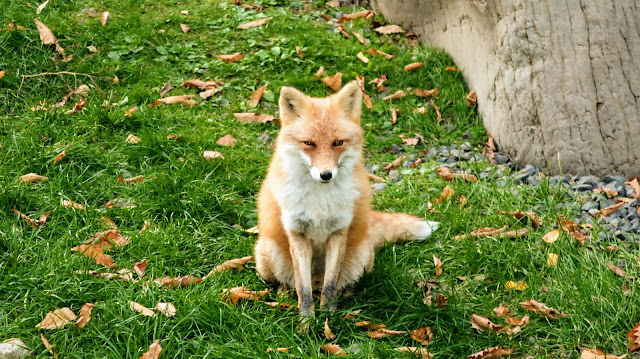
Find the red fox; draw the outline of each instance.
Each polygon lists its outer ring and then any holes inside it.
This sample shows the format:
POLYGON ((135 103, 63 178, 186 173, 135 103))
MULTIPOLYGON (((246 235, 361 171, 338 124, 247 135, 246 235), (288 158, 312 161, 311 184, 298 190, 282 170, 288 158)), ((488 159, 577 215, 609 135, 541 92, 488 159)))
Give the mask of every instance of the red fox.
POLYGON ((385 213, 372 211, 370 204, 370 184, 363 160, 363 131, 360 123, 362 99, 361 91, 356 81, 352 81, 336 94, 325 98, 312 98, 291 87, 282 87, 279 100, 280 114, 282 127, 277 138, 275 151, 257 200, 259 236, 255 246, 255 258, 259 275, 266 281, 283 284, 296 289, 301 320, 314 316, 313 289, 321 289, 320 307, 335 311, 335 299, 338 291, 357 281, 364 273, 373 270, 375 250, 388 242, 426 239, 440 224, 402 213, 385 213))

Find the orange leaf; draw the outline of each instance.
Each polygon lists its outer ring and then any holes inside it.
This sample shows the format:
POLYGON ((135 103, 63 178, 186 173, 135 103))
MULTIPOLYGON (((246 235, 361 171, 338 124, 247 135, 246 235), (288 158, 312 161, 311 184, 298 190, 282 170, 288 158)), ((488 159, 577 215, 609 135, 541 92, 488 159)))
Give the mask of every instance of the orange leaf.
POLYGON ((496 211, 499 213, 515 217, 516 219, 527 218, 531 221, 533 228, 537 228, 541 225, 541 221, 537 215, 533 212, 529 211, 525 211, 515 210, 517 211, 512 211, 508 212, 504 211, 496 211))
POLYGON ((268 85, 268 83, 258 89, 251 95, 249 100, 248 101, 249 106, 253 107, 257 107, 263 94, 266 89, 268 85))
POLYGON ((332 76, 327 76, 322 79, 322 82, 326 84, 329 88, 335 92, 339 91, 341 88, 342 78, 342 74, 343 73, 339 72, 332 76))
POLYGON ((212 89, 217 87, 218 83, 219 82, 213 81, 204 81, 199 78, 195 79, 193 79, 184 81, 181 86, 186 87, 196 88, 202 90, 207 90, 212 89))
POLYGON ((133 268, 136 273, 139 277, 143 277, 147 267, 148 263, 147 259, 143 259, 142 261, 138 262, 136 262, 133 266, 133 268))
POLYGON ((477 103, 477 95, 475 90, 473 90, 467 95, 466 99, 467 107, 471 107, 476 105, 477 103))
POLYGON ((434 265, 436 272, 436 277, 438 277, 442 274, 443 270, 442 268, 443 264, 439 258, 434 255, 433 254, 434 265))
POLYGON ((470 174, 458 174, 453 172, 452 170, 445 166, 439 166, 436 170, 436 176, 447 181, 452 181, 455 179, 461 179, 465 181, 470 183, 477 182, 477 176, 470 174))
POLYGON ((245 257, 228 260, 217 266, 210 272, 207 276, 211 275, 215 273, 221 273, 231 269, 241 269, 245 264, 254 259, 254 256, 247 256, 245 257))
POLYGON ((51 212, 48 212, 41 215, 38 220, 35 220, 22 213, 15 209, 13 209, 13 212, 20 216, 28 225, 37 228, 46 223, 47 219, 51 214, 51 212))
POLYGON ((155 316, 155 312, 139 303, 133 301, 129 301, 130 308, 134 311, 141 314, 145 316, 153 317, 155 316))
POLYGON ((553 308, 549 307, 542 303, 536 301, 532 299, 519 303, 522 307, 528 310, 547 317, 551 319, 557 319, 557 316, 566 317, 567 315, 553 308))
POLYGON ((632 352, 636 351, 636 350, 640 349, 640 323, 638 323, 629 331, 627 335, 629 342, 629 351, 632 352))
POLYGON ((454 72, 457 71, 457 68, 455 67, 444 67, 446 68, 443 70, 448 71, 454 72))
POLYGON ((57 39, 54 35, 52 31, 44 24, 35 18, 34 21, 40 34, 41 43, 45 45, 54 45, 56 50, 63 58, 63 62, 67 62, 71 60, 73 56, 67 57, 63 48, 59 44, 57 39))
POLYGON ((371 109, 373 105, 371 99, 368 95, 365 90, 365 80, 364 76, 356 75, 356 79, 361 90, 363 98, 363 102, 364 102, 367 108, 371 109))
POLYGON ((393 100, 400 99, 406 96, 407 94, 406 92, 402 90, 399 90, 394 93, 383 98, 383 100, 393 100))
POLYGON ((392 330, 384 328, 381 328, 373 330, 367 332, 367 334, 370 338, 374 339, 378 339, 397 335, 404 334, 407 332, 405 331, 400 331, 392 330))
POLYGON ((412 63, 404 66, 404 71, 408 71, 407 72, 418 68, 424 66, 424 63, 420 62, 415 62, 417 63, 412 63))
MULTIPOLYGON (((396 108, 392 108, 390 109, 391 113, 391 123, 393 124, 397 123, 398 119, 398 112, 399 112, 396 108)), ((403 142, 405 141, 403 137, 403 142)), ((417 145, 417 140, 416 143, 417 145)))
POLYGON ((99 232, 90 238, 85 241, 84 244, 88 244, 104 250, 108 250, 114 247, 116 248, 124 246, 130 243, 130 237, 122 236, 119 230, 115 229, 111 229, 103 232, 99 232))
POLYGON ((114 266, 113 260, 111 260, 110 256, 104 253, 103 249, 98 246, 84 244, 82 245, 71 248, 71 250, 79 252, 85 256, 94 260, 98 264, 108 267, 114 266))
POLYGON ((384 167, 384 170, 389 171, 394 168, 396 168, 401 165, 401 163, 408 157, 406 156, 401 156, 392 161, 391 163, 384 167))
POLYGON ((388 60, 393 59, 395 56, 376 49, 372 48, 369 49, 364 52, 373 56, 381 56, 388 60))
POLYGON ((295 48, 297 55, 301 58, 303 58, 305 55, 302 51, 300 47, 299 46, 295 46, 295 48))
POLYGON ((429 345, 434 336, 431 327, 421 327, 419 328, 411 331, 410 334, 411 338, 415 340, 421 344, 422 345, 429 345))
POLYGON ((227 134, 219 139, 216 143, 219 145, 223 146, 227 146, 234 147, 237 141, 237 139, 232 136, 233 135, 227 134))
POLYGON ((132 184, 138 183, 144 181, 144 177, 141 175, 137 176, 128 178, 118 177, 117 181, 121 183, 132 184))
POLYGON ((359 314, 363 311, 362 309, 358 309, 358 310, 351 311, 351 312, 343 316, 342 319, 351 319, 355 317, 355 316, 359 314))
POLYGON ((75 324, 73 324, 77 327, 83 328, 90 322, 91 318, 91 313, 94 306, 92 303, 85 303, 81 309, 80 311, 80 315, 75 324))
POLYGON ((54 158, 53 163, 55 164, 61 160, 66 156, 66 150, 64 150, 54 158))
POLYGON ((472 319, 471 324, 472 328, 482 332, 484 329, 488 329, 492 331, 496 331, 497 332, 502 331, 506 328, 505 326, 497 325, 491 322, 488 318, 480 316, 476 314, 472 314, 472 319))
POLYGON ((558 259, 558 255, 554 253, 549 252, 548 254, 547 261, 547 266, 557 266, 558 259))
POLYGON ((441 195, 436 201, 439 203, 444 203, 445 200, 455 194, 455 190, 449 186, 447 185, 443 190, 441 195))
POLYGON ((416 96, 423 97, 437 97, 439 93, 439 89, 438 88, 434 88, 430 90, 418 89, 414 89, 414 93, 416 96))
POLYGON ((606 217, 615 212, 625 204, 625 202, 621 202, 607 207, 600 210, 599 215, 599 217, 606 217))
POLYGON ((266 114, 250 113, 234 113, 234 117, 241 122, 246 124, 253 123, 267 123, 276 120, 276 118, 272 116, 266 114))
POLYGON ((367 18, 371 18, 374 16, 374 12, 371 10, 362 10, 364 11, 354 12, 356 13, 347 14, 341 17, 336 22, 341 23, 347 21, 351 21, 356 19, 367 18))
POLYGON ((367 83, 371 84, 375 84, 376 86, 376 91, 379 93, 383 91, 384 89, 383 83, 387 80, 386 76, 382 74, 381 78, 377 78, 372 80, 367 83))
POLYGON ((322 349, 330 354, 333 354, 339 356, 345 356, 348 354, 342 350, 339 345, 335 344, 328 344, 321 347, 322 349))
POLYGON ((197 284, 199 284, 203 279, 189 275, 179 277, 175 277, 173 278, 168 276, 156 279, 153 281, 161 287, 169 288, 172 289, 181 288, 197 284))
POLYGON ((375 29, 375 31, 381 34, 387 34, 404 33, 405 31, 403 28, 397 25, 389 25, 385 26, 382 26, 375 29))
POLYGON ((511 325, 517 326, 521 326, 529 324, 529 317, 530 316, 526 315, 521 319, 519 319, 514 317, 510 317, 506 318, 507 323, 511 325))
POLYGON ((39 323, 34 327, 41 329, 57 329, 62 328, 68 324, 72 323, 78 317, 67 307, 62 307, 64 308, 57 309, 52 312, 47 313, 46 317, 39 323))
POLYGON ((226 55, 218 55, 217 58, 225 62, 231 63, 239 60, 245 57, 244 56, 244 55, 237 53, 236 54, 226 55))
POLYGON ((502 356, 509 355, 515 351, 512 349, 504 349, 498 345, 497 347, 489 348, 483 350, 477 353, 467 356, 467 359, 478 359, 493 358, 497 358, 502 356))
POLYGON ((261 291, 252 291, 245 287, 235 287, 230 289, 224 288, 222 291, 222 296, 226 302, 231 302, 232 305, 236 305, 240 299, 255 301, 255 300, 259 300, 264 296, 270 292, 270 289, 265 290, 261 291))
POLYGON ((74 114, 83 109, 86 103, 86 99, 84 98, 81 99, 75 103, 74 107, 70 110, 65 113, 67 114, 74 114))
MULTIPOLYGON (((397 136, 400 138, 401 138, 404 145, 415 147, 418 143, 420 139, 418 138, 405 138, 405 136, 406 135, 402 134, 397 136)), ((396 114, 395 122, 396 120, 397 122, 397 111, 393 111, 396 109, 392 109, 392 123, 395 123, 393 116, 395 112, 396 114)))
POLYGON ((254 27, 258 27, 263 25, 272 18, 270 17, 265 17, 256 20, 241 24, 236 28, 241 29, 248 29, 254 27))
POLYGON ((438 106, 432 101, 434 100, 429 100, 430 105, 433 107, 436 112, 437 116, 437 123, 441 122, 442 121, 442 117, 438 106))
POLYGON ((160 340, 155 340, 150 346, 148 351, 142 355, 139 359, 158 359, 161 353, 162 349, 161 345, 159 344, 160 340))
MULTIPOLYGON (((284 347, 279 347, 275 349, 275 350, 276 351, 282 353, 286 353, 288 352, 288 348, 284 347)), ((270 353, 270 352, 274 351, 271 347, 268 347, 266 351, 266 353, 270 353)))

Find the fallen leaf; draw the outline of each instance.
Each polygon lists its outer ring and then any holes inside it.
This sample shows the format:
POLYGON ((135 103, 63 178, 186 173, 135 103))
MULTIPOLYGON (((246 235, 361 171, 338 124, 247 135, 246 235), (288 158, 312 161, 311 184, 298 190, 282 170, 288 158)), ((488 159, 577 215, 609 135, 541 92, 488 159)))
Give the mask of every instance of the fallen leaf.
POLYGON ((126 142, 130 144, 138 144, 141 140, 141 139, 133 134, 129 134, 125 140, 125 142, 126 142))
POLYGON ((509 355, 515 351, 512 349, 504 349, 498 345, 497 347, 489 348, 483 350, 477 353, 467 356, 467 359, 476 359, 493 358, 497 358, 502 356, 509 355))
POLYGON ((471 107, 476 105, 477 103, 477 95, 475 90, 473 90, 467 95, 466 99, 467 107, 471 107))
POLYGON ((378 339, 407 333, 406 331, 402 331, 392 330, 384 328, 378 328, 380 329, 370 330, 372 331, 367 331, 367 334, 370 338, 374 339, 378 339))
POLYGON ((144 177, 141 175, 137 176, 128 178, 118 177, 117 181, 121 183, 132 184, 138 183, 144 181, 144 177))
POLYGON ((365 80, 364 76, 359 75, 355 75, 356 79, 361 90, 362 95, 363 97, 363 101, 368 109, 371 109, 373 105, 371 99, 368 95, 365 90, 365 80))
POLYGON ((528 289, 529 287, 525 282, 521 281, 516 282, 512 281, 507 281, 504 286, 506 290, 513 290, 522 291, 528 289))
POLYGON ((113 248, 117 248, 122 247, 130 243, 130 237, 122 236, 119 230, 115 229, 111 229, 103 232, 98 232, 93 236, 85 241, 84 244, 94 245, 96 247, 105 250, 109 250, 113 248))
POLYGON ((593 349, 578 347, 582 350, 581 354, 580 359, 622 359, 627 357, 627 353, 621 356, 617 356, 612 354, 606 354, 602 351, 598 349, 593 349))
POLYGON ((267 114, 249 113, 234 113, 234 117, 239 121, 244 124, 255 123, 267 123, 276 120, 276 118, 272 116, 267 114))
POLYGON ((523 326, 529 324, 529 317, 530 316, 526 315, 521 319, 519 319, 515 317, 510 317, 506 318, 507 323, 511 325, 518 326, 523 326))
POLYGON ((606 217, 617 211, 619 209, 626 203, 622 202, 601 209, 597 215, 599 217, 606 217))
POLYGON ((154 107, 159 106, 163 104, 170 105, 176 104, 180 104, 188 106, 195 106, 199 103, 192 99, 197 95, 178 95, 176 96, 171 96, 155 100, 149 107, 154 107))
POLYGON ((607 266, 612 271, 619 276, 625 278, 633 279, 633 277, 631 276, 625 271, 621 268, 617 266, 612 263, 608 263, 607 266))
POLYGON ((334 8, 338 8, 340 6, 340 2, 337 0, 333 0, 326 3, 324 4, 327 6, 334 8))
POLYGON ((421 327, 419 328, 411 331, 410 334, 411 338, 415 340, 421 344, 422 345, 429 345, 434 336, 431 327, 421 327))
POLYGON ((436 272, 436 277, 438 277, 442 274, 443 270, 442 268, 443 264, 439 258, 434 255, 433 256, 434 265, 436 272))
POLYGON ((406 96, 407 94, 406 92, 402 90, 399 90, 394 93, 383 98, 383 100, 393 100, 400 99, 406 96))
POLYGON ((222 291, 222 296, 226 302, 231 302, 232 305, 236 305, 239 300, 243 299, 252 301, 259 300, 264 296, 270 292, 270 289, 265 290, 261 291, 252 291, 245 287, 235 287, 230 289, 224 288, 222 291))
POLYGON ((64 308, 57 309, 52 312, 48 312, 45 318, 39 323, 34 327, 41 329, 57 329, 62 328, 76 320, 77 316, 67 307, 62 307, 64 308))
POLYGON ((20 182, 23 183, 31 183, 48 180, 48 177, 38 175, 34 173, 29 173, 27 174, 19 177, 20 182))
POLYGON ((360 60, 364 63, 366 64, 369 63, 370 60, 361 52, 358 52, 357 57, 360 60))
POLYGON ((173 88, 170 82, 166 82, 168 83, 165 83, 160 91, 160 96, 161 98, 165 96, 167 92, 168 93, 173 88))
POLYGON ((143 225, 139 232, 140 233, 147 231, 151 226, 153 224, 149 221, 145 220, 143 223, 143 225))
POLYGON ((450 67, 444 67, 446 68, 443 70, 448 71, 454 72, 457 71, 457 68, 455 67, 448 66, 450 67))
POLYGON ((39 15, 45 7, 46 7, 50 0, 47 0, 45 1, 37 7, 36 11, 36 15, 37 14, 39 15))
POLYGON ((237 54, 223 55, 218 55, 217 58, 225 62, 230 63, 237 61, 245 57, 241 54, 239 53, 235 53, 237 54))
POLYGON ((75 271, 76 274, 91 275, 97 278, 101 278, 109 280, 113 279, 117 279, 128 282, 135 282, 131 270, 124 268, 119 270, 114 273, 110 272, 100 272, 93 270, 84 271, 80 270, 75 271))
POLYGON ((381 56, 388 60, 393 59, 395 56, 373 48, 371 48, 367 50, 364 52, 373 56, 381 56))
POLYGON ((145 316, 153 317, 156 315, 154 311, 146 307, 139 303, 133 301, 129 301, 130 308, 134 311, 141 314, 145 316))
POLYGON ((84 107, 86 103, 86 99, 84 97, 77 102, 75 103, 74 107, 70 110, 65 113, 67 114, 74 114, 82 110, 84 107))
POLYGON ((56 50, 62 57, 63 62, 67 62, 71 60, 73 56, 67 57, 64 50, 60 45, 56 37, 54 36, 52 31, 44 24, 37 19, 33 19, 36 25, 40 35, 41 43, 45 45, 54 45, 56 50))
MULTIPOLYGON (((418 143, 419 142, 419 138, 405 138, 407 137, 403 134, 397 136, 400 138, 401 138, 404 145, 415 147, 418 143)), ((392 123, 396 123, 393 120, 393 109, 392 112, 392 123)), ((396 122, 397 120, 397 114, 396 116, 396 122)))
MULTIPOLYGON (((279 347, 275 349, 276 352, 284 353, 288 352, 288 348, 284 347, 279 347)), ((274 348, 268 347, 266 351, 266 353, 269 353, 274 351, 274 348)))
POLYGON ((197 284, 203 281, 201 278, 188 275, 180 277, 172 277, 174 278, 168 276, 156 279, 153 281, 157 284, 162 288, 163 287, 172 289, 181 288, 197 284))
POLYGON ((353 31, 352 32, 352 33, 357 39, 360 43, 366 46, 368 43, 367 39, 362 35, 360 33, 353 31))
POLYGON ((84 244, 82 245, 71 248, 71 250, 79 252, 85 256, 94 260, 98 264, 108 267, 114 266, 113 260, 111 260, 110 256, 104 253, 103 249, 97 246, 84 244))
POLYGON ((604 187, 600 187, 593 190, 593 192, 598 193, 605 193, 609 198, 613 198, 618 196, 618 192, 612 189, 604 187))
POLYGON ((397 25, 386 25, 388 26, 383 26, 373 29, 380 34, 387 34, 404 33, 405 31, 403 28, 397 25))
POLYGON ((339 345, 335 344, 328 344, 321 347, 322 349, 330 354, 336 355, 339 356, 345 356, 348 354, 347 353, 343 351, 339 345))
POLYGON ((341 25, 337 25, 336 28, 345 38, 349 39, 350 37, 349 33, 348 32, 344 27, 344 25, 340 24, 341 25))
POLYGON ((75 324, 73 324, 77 327, 83 328, 90 322, 91 318, 91 313, 94 306, 92 303, 85 303, 82 307, 80 311, 80 315, 75 324))
POLYGON ((397 351, 412 353, 417 357, 418 357, 422 359, 433 359, 433 354, 429 353, 428 348, 420 347, 397 347, 393 349, 397 351))
POLYGON ((489 330, 497 332, 504 331, 504 329, 509 329, 504 326, 495 324, 491 322, 488 318, 480 316, 476 314, 472 314, 472 319, 471 324, 472 328, 477 330, 481 332, 485 329, 489 329, 489 330))
MULTIPOLYGON (((392 108, 390 109, 391 113, 391 123, 393 124, 397 123, 398 119, 398 112, 399 112, 396 108, 392 108)), ((404 138, 403 141, 404 143, 404 138)), ((416 143, 417 145, 417 142, 416 143)))
POLYGON ((51 212, 48 212, 43 214, 38 218, 40 219, 35 220, 20 212, 16 209, 13 209, 13 212, 20 216, 28 225, 37 228, 41 226, 46 223, 47 219, 51 214, 51 212))
POLYGON ((638 323, 629 331, 627 335, 629 342, 629 352, 633 352, 639 349, 640 349, 640 323, 638 323))
POLYGON ((301 58, 302 58, 306 55, 302 52, 302 50, 299 46, 295 46, 296 54, 301 58))
POLYGON ((500 306, 493 309, 496 314, 501 317, 507 317, 511 314, 508 308, 502 304, 500 306))
POLYGON ((439 166, 436 170, 436 176, 447 181, 452 181, 456 179, 461 179, 467 182, 472 183, 477 182, 477 177, 472 174, 458 173, 454 173, 452 170, 445 166, 439 166))
POLYGON ((222 153, 215 151, 204 151, 203 153, 203 157, 207 160, 215 159, 217 158, 224 159, 224 155, 222 153))
POLYGON ((557 221, 558 221, 559 226, 562 231, 570 235, 574 239, 580 242, 581 245, 584 245, 585 241, 589 236, 581 231, 581 228, 589 228, 592 226, 589 224, 580 225, 570 220, 565 219, 560 215, 557 221))
POLYGON ((376 91, 379 93, 383 91, 384 89, 383 83, 387 81, 387 79, 385 75, 383 75, 379 78, 377 78, 372 80, 367 83, 371 84, 375 84, 376 86, 376 91))
MULTIPOLYGON (((204 81, 199 78, 196 79, 192 79, 184 81, 181 85, 182 87, 186 87, 195 88, 202 90, 207 90, 218 87, 218 83, 215 81, 204 81)), ((169 82, 167 84, 170 86, 169 82)))
POLYGON ((5 76, 6 72, 6 70, 1 70, 0 73, 0 79, 1 79, 5 76))
POLYGON ((327 317, 325 321, 324 328, 324 334, 327 340, 333 340, 337 337, 336 336, 331 330, 329 326, 329 318, 327 317))
POLYGON ((362 10, 364 11, 354 12, 356 13, 347 14, 341 17, 336 22, 341 23, 347 21, 351 21, 356 19, 367 18, 371 18, 374 16, 374 12, 371 10, 362 10))
POLYGON ((268 85, 268 83, 263 86, 259 88, 253 93, 248 101, 249 106, 253 107, 257 107, 263 94, 266 89, 268 85))
POLYGON ((414 93, 416 96, 423 97, 437 97, 439 93, 439 89, 438 88, 434 88, 430 90, 418 89, 414 89, 414 93))
POLYGON ((125 111, 125 116, 130 117, 132 117, 134 113, 139 109, 137 108, 139 107, 135 106, 125 111))
POLYGON ((81 204, 74 202, 70 200, 61 200, 61 204, 64 208, 69 209, 85 210, 85 207, 81 204))
POLYGON ((407 72, 421 67, 424 66, 424 63, 420 62, 415 62, 417 63, 412 63, 404 66, 404 71, 408 71, 407 72))
POLYGON ((343 73, 339 72, 332 76, 327 76, 322 79, 322 82, 326 84, 329 88, 335 92, 337 92, 341 89, 342 79, 342 74, 343 73))
POLYGON ((109 15, 109 13, 110 12, 106 11, 101 14, 100 22, 101 20, 101 25, 104 26, 106 25, 109 15))
POLYGON ((206 277, 216 273, 221 273, 233 269, 242 269, 243 265, 244 265, 255 258, 252 256, 247 256, 245 257, 232 259, 226 261, 219 265, 218 265, 205 276, 206 277))
POLYGON ((213 88, 200 92, 199 95, 203 100, 205 100, 211 97, 215 94, 221 91, 223 89, 215 87, 217 88, 213 88))
POLYGON ((392 169, 399 167, 402 163, 407 157, 408 156, 400 156, 384 167, 385 172, 386 171, 390 171, 392 169))
POLYGON ((489 162, 495 164, 495 152, 496 148, 495 147, 494 140, 490 132, 487 131, 487 134, 488 138, 487 142, 484 146, 482 154, 485 158, 487 158, 489 162))
POLYGON ((139 359, 158 359, 161 353, 162 349, 161 345, 159 344, 160 340, 155 340, 150 346, 148 351, 142 355, 139 359))
POLYGON ((518 210, 514 211, 496 211, 499 213, 515 217, 516 219, 527 218, 531 221, 532 225, 534 228, 538 228, 541 224, 541 220, 539 218, 534 212, 530 211, 523 211, 518 210))
POLYGON ((181 23, 180 26, 181 29, 183 33, 188 33, 190 31, 190 27, 186 24, 181 23))
POLYGON ((547 266, 557 266, 558 259, 558 255, 554 253, 549 252, 548 254, 547 261, 547 266))
POLYGON ((553 308, 549 307, 542 303, 536 301, 532 299, 519 303, 522 307, 528 310, 547 317, 551 319, 557 319, 557 316, 566 317, 567 315, 553 308))
POLYGON ((143 277, 147 267, 148 263, 147 259, 143 259, 142 261, 138 262, 136 262, 133 266, 133 268, 136 273, 139 277, 143 277))
POLYGON ((545 234, 542 238, 543 241, 547 243, 553 243, 558 239, 560 234, 560 230, 559 229, 555 229, 545 234))
POLYGON ((168 303, 160 302, 156 304, 155 309, 159 312, 163 314, 168 317, 173 317, 176 315, 177 311, 175 307, 172 303, 168 303))
POLYGON ((256 20, 241 24, 236 28, 245 30, 254 27, 258 27, 263 25, 272 18, 270 17, 265 17, 256 20))
POLYGON ((324 73, 325 70, 323 66, 320 66, 316 73, 313 77, 314 80, 320 79, 324 73))
POLYGON ((638 181, 638 177, 634 177, 631 179, 630 177, 629 181, 625 182, 625 185, 627 185, 631 187, 634 191, 634 195, 630 196, 640 200, 640 184, 638 181))
POLYGON ((444 203, 445 200, 455 194, 455 190, 449 186, 447 185, 443 190, 441 196, 435 201, 439 203, 444 203))
POLYGON ((296 308, 295 306, 288 303, 282 302, 263 302, 266 304, 272 307, 277 308, 284 310, 287 309, 296 308))
POLYGON ((429 104, 433 107, 436 112, 437 116, 437 123, 439 123, 442 121, 442 117, 438 106, 432 101, 434 100, 429 100, 429 104))
POLYGON ((54 359, 58 359, 58 356, 53 347, 46 338, 43 333, 40 333, 41 340, 46 349, 53 355, 54 359))
POLYGON ((467 201, 467 197, 463 195, 460 196, 460 201, 459 208, 461 209, 466 205, 467 201))
POLYGON ((363 310, 362 309, 358 309, 350 312, 342 317, 342 319, 353 319, 356 315, 360 314, 363 310))
POLYGON ((237 139, 232 136, 233 135, 227 134, 219 139, 216 143, 219 145, 224 146, 228 146, 233 147, 236 145, 237 139))

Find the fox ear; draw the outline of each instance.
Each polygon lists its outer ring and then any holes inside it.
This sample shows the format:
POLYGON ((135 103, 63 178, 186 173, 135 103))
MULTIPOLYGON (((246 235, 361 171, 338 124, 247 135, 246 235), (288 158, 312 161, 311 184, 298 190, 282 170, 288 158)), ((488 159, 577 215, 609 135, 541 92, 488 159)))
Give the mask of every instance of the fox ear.
POLYGON ((339 92, 334 95, 339 104, 340 107, 348 117, 351 120, 357 123, 360 122, 362 102, 362 95, 361 90, 356 80, 354 80, 345 85, 339 92))
POLYGON ((304 93, 292 87, 282 86, 280 93, 279 103, 281 122, 282 120, 283 125, 292 121, 296 119, 301 111, 307 97, 304 93))

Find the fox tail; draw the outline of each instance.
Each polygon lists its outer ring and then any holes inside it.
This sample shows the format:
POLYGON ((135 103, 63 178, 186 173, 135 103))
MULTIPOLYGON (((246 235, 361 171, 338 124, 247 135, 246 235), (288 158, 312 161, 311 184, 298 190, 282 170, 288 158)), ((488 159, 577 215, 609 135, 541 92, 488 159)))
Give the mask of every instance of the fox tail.
POLYGON ((374 247, 378 248, 383 246, 387 243, 395 243, 403 241, 423 240, 429 237, 439 226, 439 222, 427 221, 411 215, 403 213, 387 213, 371 211, 369 218, 368 239, 374 243, 374 247))

